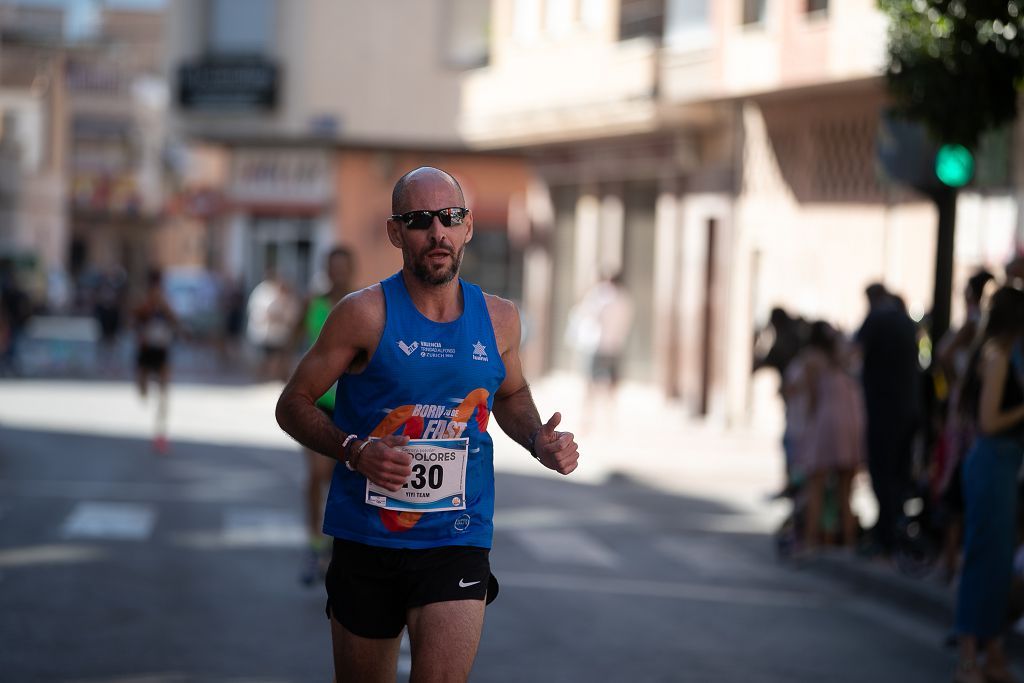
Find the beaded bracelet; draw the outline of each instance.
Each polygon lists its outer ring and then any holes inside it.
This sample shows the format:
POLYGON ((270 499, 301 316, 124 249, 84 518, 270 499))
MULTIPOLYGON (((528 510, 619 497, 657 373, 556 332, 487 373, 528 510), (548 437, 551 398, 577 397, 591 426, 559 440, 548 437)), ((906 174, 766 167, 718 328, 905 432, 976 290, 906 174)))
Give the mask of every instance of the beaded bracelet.
POLYGON ((347 454, 347 449, 350 443, 354 440, 358 439, 358 436, 355 434, 350 434, 343 440, 342 447, 342 453, 346 467, 351 471, 354 471, 354 469, 350 463, 347 454))
POLYGON ((346 462, 346 466, 348 466, 351 471, 356 471, 358 463, 363 451, 370 443, 370 439, 366 439, 354 451, 351 458, 352 463, 346 462))

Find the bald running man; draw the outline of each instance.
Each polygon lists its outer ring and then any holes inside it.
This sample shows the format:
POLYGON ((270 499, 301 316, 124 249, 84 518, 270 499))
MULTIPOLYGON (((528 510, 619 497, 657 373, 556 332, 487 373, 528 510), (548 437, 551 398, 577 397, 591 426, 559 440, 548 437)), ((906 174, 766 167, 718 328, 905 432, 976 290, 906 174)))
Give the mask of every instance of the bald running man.
POLYGON ((572 433, 557 431, 559 412, 542 422, 523 374, 519 355, 520 321, 516 306, 458 277, 465 248, 473 236, 473 218, 456 178, 441 170, 422 166, 397 181, 386 226, 389 242, 403 253, 403 268, 384 281, 344 297, 330 314, 317 341, 300 362, 279 398, 276 414, 281 427, 304 446, 337 460, 324 515, 324 532, 335 539, 326 581, 336 681, 395 681, 402 631, 408 628, 412 654, 411 682, 468 680, 482 632, 485 605, 496 597, 498 585, 489 568, 494 502, 493 445, 487 430, 492 412, 501 428, 543 465, 566 476, 577 468, 579 453, 572 433), (332 421, 314 403, 337 381, 336 403, 332 421))

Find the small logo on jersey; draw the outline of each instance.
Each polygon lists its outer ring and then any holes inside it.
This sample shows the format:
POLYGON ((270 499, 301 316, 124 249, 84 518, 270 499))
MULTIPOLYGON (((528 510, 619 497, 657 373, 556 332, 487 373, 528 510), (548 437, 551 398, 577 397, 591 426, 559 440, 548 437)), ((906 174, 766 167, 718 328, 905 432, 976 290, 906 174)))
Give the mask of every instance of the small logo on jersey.
POLYGON ((464 588, 473 586, 482 582, 480 581, 465 582, 464 579, 460 578, 459 585, 460 588, 464 588))
POLYGON ((419 342, 417 341, 412 342, 412 344, 408 345, 400 339, 397 343, 400 349, 408 356, 417 350, 419 346, 419 342))
POLYGON ((482 343, 478 341, 473 346, 473 352, 472 357, 474 360, 487 362, 489 359, 485 347, 482 343))
POLYGON ((464 514, 456 519, 454 523, 454 527, 456 531, 462 532, 466 531, 469 527, 471 519, 468 514, 464 514))
POLYGON ((457 506, 461 504, 461 498, 458 496, 454 496, 452 499, 452 505, 457 506))

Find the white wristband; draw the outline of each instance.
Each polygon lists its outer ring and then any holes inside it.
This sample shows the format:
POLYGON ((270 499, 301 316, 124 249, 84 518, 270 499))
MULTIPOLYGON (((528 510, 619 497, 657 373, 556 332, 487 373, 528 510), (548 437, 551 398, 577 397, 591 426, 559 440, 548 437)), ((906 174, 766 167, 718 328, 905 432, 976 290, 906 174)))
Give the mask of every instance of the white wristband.
POLYGON ((350 434, 343 440, 342 447, 342 454, 344 463, 350 471, 354 471, 352 466, 348 461, 346 450, 348 445, 354 440, 359 437, 355 434, 350 434))

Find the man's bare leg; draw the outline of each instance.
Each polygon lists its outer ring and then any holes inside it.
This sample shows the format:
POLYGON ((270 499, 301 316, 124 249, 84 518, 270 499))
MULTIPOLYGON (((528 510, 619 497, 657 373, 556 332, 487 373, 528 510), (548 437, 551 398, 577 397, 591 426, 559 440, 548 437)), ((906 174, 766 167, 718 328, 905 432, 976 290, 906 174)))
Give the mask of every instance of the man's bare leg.
POLYGON ((156 411, 154 441, 154 447, 159 453, 164 454, 168 452, 167 433, 168 409, 168 392, 170 375, 169 374, 169 369, 166 365, 158 371, 158 393, 156 411))
POLYGON ((430 604, 410 610, 407 617, 412 655, 412 665, 410 683, 463 683, 468 680, 478 647, 484 619, 485 600, 459 600, 430 604))
POLYGON ((392 683, 396 680, 398 659, 401 641, 401 636, 391 639, 379 639, 363 638, 352 633, 342 626, 332 615, 331 625, 335 679, 336 683, 392 683))
POLYGON ((136 386, 141 399, 145 400, 147 397, 148 371, 141 367, 136 368, 136 386))

